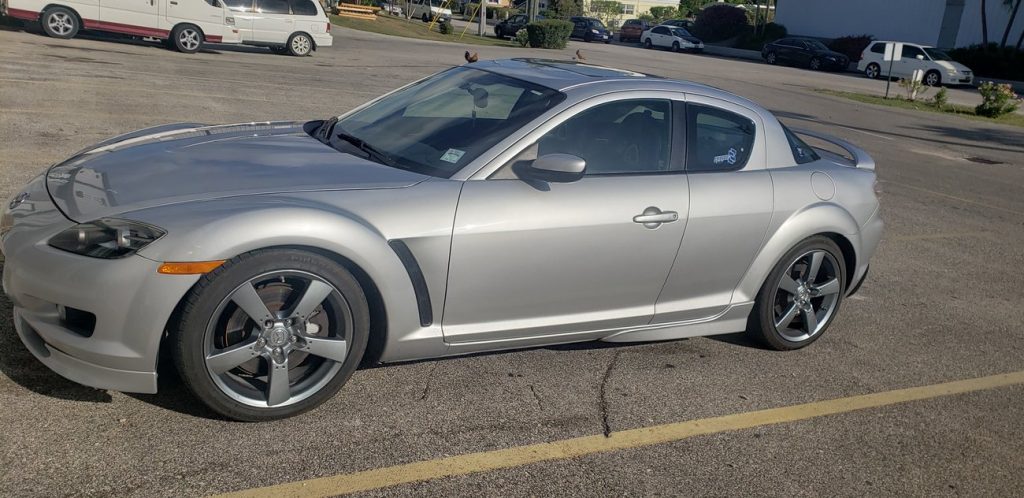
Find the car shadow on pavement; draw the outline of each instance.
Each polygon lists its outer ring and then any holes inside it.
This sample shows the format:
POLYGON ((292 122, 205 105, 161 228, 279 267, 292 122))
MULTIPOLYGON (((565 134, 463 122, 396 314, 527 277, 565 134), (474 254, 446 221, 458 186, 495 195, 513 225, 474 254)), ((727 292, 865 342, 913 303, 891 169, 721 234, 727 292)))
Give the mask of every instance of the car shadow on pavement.
POLYGON ((62 377, 49 369, 35 358, 22 343, 15 330, 12 315, 12 304, 5 295, 0 294, 0 373, 18 385, 37 394, 65 400, 99 403, 109 403, 112 399, 111 395, 104 390, 95 389, 75 383, 62 377))

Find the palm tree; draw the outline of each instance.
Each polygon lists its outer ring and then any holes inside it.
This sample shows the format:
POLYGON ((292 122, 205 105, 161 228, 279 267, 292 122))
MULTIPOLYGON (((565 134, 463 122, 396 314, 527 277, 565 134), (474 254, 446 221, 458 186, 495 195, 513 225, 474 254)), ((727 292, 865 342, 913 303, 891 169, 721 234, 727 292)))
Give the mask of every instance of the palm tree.
POLYGON ((1017 0, 1016 4, 1014 5, 1002 37, 1000 47, 1005 48, 1016 16, 1021 5, 1021 0, 1017 0))

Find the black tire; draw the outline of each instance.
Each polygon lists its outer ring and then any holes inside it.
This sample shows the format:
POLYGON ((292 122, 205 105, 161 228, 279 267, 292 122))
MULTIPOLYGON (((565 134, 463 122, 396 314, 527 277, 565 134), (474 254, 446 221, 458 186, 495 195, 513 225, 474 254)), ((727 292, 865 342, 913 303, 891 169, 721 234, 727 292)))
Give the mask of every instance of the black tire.
POLYGON ((495 34, 496 38, 501 39, 502 39, 506 36, 503 35, 501 26, 496 26, 495 29, 495 34))
POLYGON ((58 6, 46 10, 40 17, 41 26, 45 34, 51 37, 63 39, 69 39, 74 37, 80 29, 81 25, 80 21, 76 13, 67 8, 58 6))
POLYGON ((176 50, 180 52, 189 54, 198 52, 201 49, 204 38, 202 31, 196 26, 189 24, 179 24, 172 29, 170 40, 176 50))
POLYGON ((311 37, 304 33, 294 33, 288 39, 286 47, 287 52, 292 56, 303 57, 310 55, 314 47, 313 41, 311 37))
POLYGON ((648 38, 644 40, 643 44, 644 48, 648 49, 652 49, 653 48, 653 44, 650 39, 651 38, 648 38))
POLYGON ((809 62, 809 68, 812 70, 821 70, 822 66, 821 65, 821 59, 817 57, 813 57, 809 62))
POLYGON ((287 47, 283 46, 271 46, 270 45, 269 50, 276 54, 283 55, 288 54, 288 50, 287 47))
POLYGON ((865 76, 871 79, 878 79, 881 74, 881 67, 876 63, 870 63, 865 69, 865 76))
POLYGON ((430 22, 430 17, 426 14, 428 13, 423 13, 421 17, 422 22, 426 23, 430 22))
MULTIPOLYGON (((839 311, 843 300, 846 288, 846 269, 842 252, 835 242, 825 236, 813 236, 803 241, 786 253, 769 275, 759 292, 748 320, 747 333, 749 338, 769 348, 777 350, 793 350, 802 348, 812 343, 825 333, 839 311), (779 302, 784 301, 799 309, 796 295, 790 296, 779 294, 783 276, 791 276, 793 270, 799 266, 804 255, 816 252, 825 252, 832 258, 823 258, 832 269, 826 271, 827 265, 823 262, 817 275, 825 275, 824 280, 836 279, 838 288, 836 293, 824 296, 804 298, 813 305, 814 300, 819 300, 820 310, 811 309, 815 317, 816 328, 808 334, 806 330, 807 314, 797 311, 786 325, 790 325, 800 319, 804 330, 786 328, 786 332, 802 332, 808 337, 794 337, 780 331, 776 324, 776 313, 788 316, 779 302), (834 295, 835 299, 827 308, 823 305, 834 295), (824 313, 824 323, 819 321, 818 313, 824 313)), ((791 278, 798 284, 803 284, 799 278, 791 278)), ((809 265, 804 265, 805 272, 809 265)))
POLYGON ((942 85, 942 81, 941 76, 939 72, 935 70, 930 70, 923 76, 922 82, 927 86, 933 87, 937 87, 942 85))
POLYGON ((777 58, 777 54, 773 51, 769 51, 765 56, 765 60, 767 64, 772 65, 776 65, 778 61, 777 58))
MULTIPOLYGON (((345 268, 325 256, 296 249, 255 250, 233 258, 214 271, 202 277, 185 298, 180 319, 172 329, 169 343, 175 365, 187 387, 201 401, 217 413, 236 420, 261 421, 290 417, 312 409, 329 399, 347 382, 361 361, 369 338, 369 311, 366 297, 356 278, 345 268), (286 277, 280 277, 280 285, 275 272, 287 272, 316 279, 329 285, 331 293, 312 309, 300 332, 304 338, 319 334, 324 339, 343 337, 347 342, 344 361, 328 360, 292 347, 279 335, 264 341, 268 330, 242 312, 243 321, 234 333, 243 335, 228 342, 228 314, 234 318, 242 309, 229 296, 249 283, 261 300, 268 295, 280 305, 263 305, 278 317, 290 314, 297 305, 293 302, 313 287, 281 293, 286 277), (286 349, 284 367, 290 373, 320 375, 313 380, 293 379, 286 376, 289 402, 276 407, 269 406, 271 376, 271 352, 265 352, 215 378, 207 363, 207 348, 222 336, 224 350, 257 340, 256 346, 264 349, 277 346, 274 352, 280 354, 281 344, 286 349), (261 397, 258 376, 260 368, 265 376, 266 399, 261 403, 245 402, 228 384, 224 377, 234 386, 245 385, 241 377, 229 377, 253 362, 258 366, 258 370, 249 373, 254 392, 261 397), (314 318, 327 321, 323 328, 311 333, 314 318), (292 403, 292 391, 301 389, 300 396, 292 403), (288 312, 279 310, 290 305, 288 312)), ((276 324, 271 332, 278 333, 281 328, 276 324)))
POLYGON ((593 40, 592 34, 588 33, 584 35, 583 40, 583 41, 587 43, 591 43, 593 40))
POLYGON ((678 42, 676 41, 674 41, 672 46, 671 48, 672 52, 679 52, 680 50, 680 46, 678 42))

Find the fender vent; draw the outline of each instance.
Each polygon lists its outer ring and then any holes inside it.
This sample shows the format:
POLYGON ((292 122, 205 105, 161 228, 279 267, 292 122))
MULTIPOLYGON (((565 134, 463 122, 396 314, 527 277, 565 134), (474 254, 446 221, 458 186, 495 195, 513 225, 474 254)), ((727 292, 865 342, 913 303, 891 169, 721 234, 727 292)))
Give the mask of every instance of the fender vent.
POLYGON ((418 263, 414 256, 406 244, 400 240, 390 240, 388 244, 396 254, 404 266, 410 278, 415 294, 421 326, 426 327, 433 323, 431 302, 426 282, 418 263))

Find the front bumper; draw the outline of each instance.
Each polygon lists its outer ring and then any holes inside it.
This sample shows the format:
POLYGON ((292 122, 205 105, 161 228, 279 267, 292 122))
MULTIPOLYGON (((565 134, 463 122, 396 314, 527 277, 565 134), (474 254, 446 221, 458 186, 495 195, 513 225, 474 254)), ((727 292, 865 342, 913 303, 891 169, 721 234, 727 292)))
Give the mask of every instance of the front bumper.
POLYGON ((62 251, 46 245, 46 239, 72 222, 30 226, 28 222, 14 228, 4 239, 3 289, 12 302, 15 328, 21 340, 35 357, 50 369, 72 381, 91 387, 129 392, 155 393, 157 389, 156 368, 159 345, 169 318, 183 295, 188 291, 199 277, 157 274, 159 263, 136 255, 114 260, 91 258, 62 251), (63 306, 95 315, 94 325, 88 330, 74 327, 61 313, 63 306))

